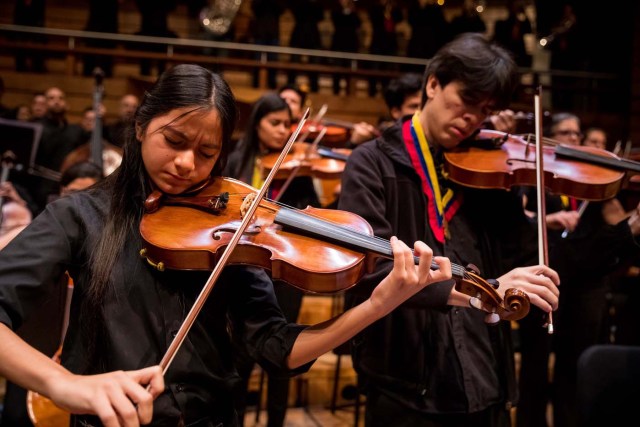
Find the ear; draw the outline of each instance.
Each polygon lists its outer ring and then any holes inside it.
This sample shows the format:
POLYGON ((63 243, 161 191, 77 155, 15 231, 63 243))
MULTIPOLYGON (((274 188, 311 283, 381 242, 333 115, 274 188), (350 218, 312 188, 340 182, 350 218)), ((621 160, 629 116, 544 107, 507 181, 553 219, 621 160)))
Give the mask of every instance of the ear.
POLYGON ((138 141, 142 141, 144 135, 144 131, 143 131, 141 126, 137 123, 135 123, 135 130, 136 138, 138 141))
POLYGON ((393 119, 399 119, 401 115, 401 109, 397 107, 392 107, 390 110, 390 114, 393 119))
POLYGON ((435 95, 436 90, 439 85, 439 81, 435 75, 430 75, 427 80, 427 82, 425 88, 427 99, 432 99, 435 95))

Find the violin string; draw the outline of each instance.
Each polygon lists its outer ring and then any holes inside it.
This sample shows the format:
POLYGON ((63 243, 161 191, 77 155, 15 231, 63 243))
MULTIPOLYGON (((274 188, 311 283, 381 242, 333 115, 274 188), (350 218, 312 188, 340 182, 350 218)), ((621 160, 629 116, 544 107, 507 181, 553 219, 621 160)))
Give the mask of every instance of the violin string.
MULTIPOLYGON (((349 240, 353 243, 361 247, 371 247, 379 253, 391 256, 392 252, 389 240, 376 236, 372 236, 361 232, 352 227, 330 221, 326 219, 310 213, 301 214, 294 208, 278 201, 272 201, 277 205, 293 213, 300 214, 300 218, 313 218, 313 223, 306 221, 306 228, 309 232, 308 226, 313 226, 315 229, 315 233, 321 236, 329 236, 342 241, 349 240)), ((469 278, 465 268, 452 262, 452 273, 459 277, 469 278)), ((432 264, 433 267, 438 264, 432 264)))
MULTIPOLYGON (((537 136, 533 133, 527 133, 523 134, 520 134, 514 135, 523 139, 528 143, 535 144, 535 143, 536 142, 531 140, 537 136)), ((562 144, 562 142, 551 138, 546 137, 542 136, 541 140, 548 145, 552 146, 556 146, 562 144)))

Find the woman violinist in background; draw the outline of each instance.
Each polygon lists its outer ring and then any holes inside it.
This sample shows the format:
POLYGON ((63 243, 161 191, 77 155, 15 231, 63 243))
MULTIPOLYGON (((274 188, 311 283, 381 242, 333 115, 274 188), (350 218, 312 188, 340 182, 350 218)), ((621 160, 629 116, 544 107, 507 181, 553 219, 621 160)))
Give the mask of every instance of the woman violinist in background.
MULTIPOLYGON (((260 161, 262 157, 268 154, 281 152, 290 135, 291 117, 291 111, 286 101, 276 94, 269 93, 256 100, 243 136, 229 155, 229 159, 223 175, 238 179, 256 188, 260 188, 266 175, 262 169, 260 161)), ((311 176, 296 176, 278 200, 287 205, 302 209, 308 206, 321 207, 311 176)), ((273 199, 277 198, 284 180, 275 180, 270 187, 269 197, 273 199)))
MULTIPOLYGON (((280 95, 269 93, 256 100, 250 117, 244 135, 230 155, 227 167, 223 174, 243 181, 257 188, 261 187, 264 175, 259 163, 262 157, 271 153, 279 153, 285 145, 290 135, 291 113, 288 102, 280 95)), ((272 427, 283 425, 288 404, 289 386, 289 379, 284 377, 269 376, 267 405, 268 425, 272 427)), ((320 208, 320 202, 311 176, 298 176, 293 179, 280 200, 284 204, 301 209, 311 206, 320 208)), ((304 293, 300 290, 284 283, 275 280, 274 288, 278 303, 287 321, 296 323, 301 307, 304 293)), ((238 368, 246 390, 255 361, 244 352, 242 343, 237 343, 240 360, 244 359, 244 363, 240 363, 238 368)), ((274 180, 271 186, 270 198, 277 197, 284 180, 274 180)), ((238 408, 241 420, 245 409, 245 403, 243 398, 238 408)), ((293 95, 285 91, 285 95, 293 95)))
MULTIPOLYGON (((313 140, 324 126, 327 130, 324 140, 327 145, 352 148, 361 143, 370 139, 379 134, 378 130, 371 124, 363 121, 356 123, 341 121, 324 120, 319 123, 315 123, 308 121, 306 127, 302 132, 309 131, 308 138, 313 140)), ((277 93, 285 100, 291 109, 292 120, 293 128, 298 123, 306 106, 307 93, 295 84, 289 84, 281 87, 277 93)), ((323 140, 319 143, 323 144, 323 140)))
POLYGON ((91 189, 57 199, 0 253, 0 375, 52 399, 57 405, 71 412, 73 425, 102 424, 106 426, 171 425, 237 425, 232 402, 234 385, 239 382, 231 345, 231 333, 243 341, 251 355, 270 372, 294 374, 306 370, 310 362, 382 316, 429 283, 451 278, 451 265, 445 258, 435 258, 440 271, 431 271, 432 251, 419 241, 414 247, 421 260, 416 267, 409 247, 393 238, 395 269, 366 303, 330 322, 309 328, 286 322, 276 302, 269 277, 264 270, 247 266, 227 266, 181 349, 164 375, 158 364, 209 273, 178 270, 159 272, 138 255, 142 242, 139 227, 144 210, 143 203, 153 189, 172 195, 181 194, 221 173, 227 157, 237 109, 229 86, 217 75, 197 65, 178 65, 165 72, 144 98, 135 116, 135 129, 125 143, 122 166, 91 189), (32 315, 66 270, 74 280, 74 297, 60 365, 24 342, 12 331, 32 315))

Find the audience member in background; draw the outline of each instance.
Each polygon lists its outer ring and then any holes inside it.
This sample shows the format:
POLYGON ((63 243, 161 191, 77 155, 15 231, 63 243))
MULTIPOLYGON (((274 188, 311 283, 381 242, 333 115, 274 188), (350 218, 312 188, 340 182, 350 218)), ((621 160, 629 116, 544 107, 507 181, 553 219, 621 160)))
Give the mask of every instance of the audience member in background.
POLYGON ((25 122, 31 121, 32 117, 31 110, 28 104, 21 104, 14 108, 14 117, 16 120, 23 121, 27 121, 25 122))
POLYGON ((11 109, 2 102, 2 99, 4 95, 5 89, 4 79, 0 76, 0 118, 6 118, 11 115, 11 109))
MULTIPOLYGON (((375 55, 398 56, 398 51, 396 25, 404 19, 402 11, 395 0, 377 0, 368 10, 371 27, 371 42, 369 48, 369 53, 375 55)), ((380 83, 383 90, 389 84, 389 77, 369 77, 368 93, 372 97, 378 93, 378 83, 380 83)), ((388 70, 396 68, 396 64, 390 63, 383 63, 374 61, 370 63, 372 68, 378 70, 388 70)))
POLYGON ((118 115, 118 119, 114 122, 105 126, 105 138, 112 144, 117 147, 122 147, 125 137, 125 131, 129 125, 139 105, 139 99, 136 95, 130 94, 126 94, 121 97, 119 104, 118 115))
POLYGON ((601 128, 597 127, 591 127, 586 130, 582 141, 582 145, 586 146, 590 146, 605 150, 607 149, 607 134, 605 130, 601 128))
MULTIPOLYGON (((443 10, 443 6, 439 5, 435 0, 411 0, 408 10, 407 18, 411 28, 411 37, 408 43, 407 52, 407 57, 418 58, 431 58, 439 48, 447 42, 450 38, 450 33, 449 24, 445 18, 443 10)), ((423 71, 424 66, 412 66, 407 67, 413 70, 419 71, 423 71)))
MULTIPOLYGON (((140 29, 135 35, 171 38, 176 38, 177 34, 168 28, 168 15, 177 7, 177 0, 134 0, 140 15, 140 29)), ((155 64, 159 76, 166 68, 166 61, 157 59, 157 60, 142 58, 140 61, 140 74, 144 76, 148 76, 152 75, 152 69, 155 64)), ((152 44, 137 45, 136 49, 143 49, 152 52, 162 52, 166 49, 163 43, 156 43, 152 44)))
POLYGON ((31 104, 31 112, 32 120, 38 120, 46 116, 47 108, 47 101, 46 97, 44 93, 34 93, 31 104))
POLYGON ((468 32, 475 32, 484 34, 486 31, 486 25, 482 18, 477 6, 475 0, 464 0, 461 13, 455 16, 451 21, 450 25, 452 37, 454 37, 460 34, 468 32))
MULTIPOLYGON (((252 0, 251 5, 253 15, 251 29, 254 43, 269 46, 280 46, 280 16, 285 10, 284 0, 252 0)), ((269 89, 274 89, 277 87, 276 74, 277 70, 274 68, 267 68, 267 85, 269 89)), ((253 73, 253 87, 259 87, 259 76, 260 70, 257 66, 253 73)), ((277 59, 277 54, 272 53, 268 53, 267 57, 269 61, 273 61, 277 59)), ((261 52, 256 52, 256 59, 260 60, 261 52)))
MULTIPOLYGON (((362 23, 357 11, 353 0, 338 0, 338 4, 333 7, 331 11, 331 15, 334 28, 334 32, 332 36, 331 49, 332 51, 341 53, 358 52, 360 46, 358 32, 362 23)), ((341 81, 345 77, 347 88, 347 94, 349 93, 348 84, 348 80, 345 75, 338 72, 333 73, 333 91, 334 95, 339 95, 341 91, 341 81)), ((335 59, 333 62, 335 66, 344 68, 350 66, 350 61, 347 59, 335 59)))
POLYGON ((527 51, 524 36, 532 33, 532 26, 526 14, 522 0, 508 0, 508 8, 509 12, 506 19, 496 21, 494 32, 494 40, 513 53, 514 59, 519 66, 524 67, 530 67, 532 58, 527 51))
MULTIPOLYGON (((45 23, 45 0, 16 0, 15 5, 13 19, 13 24, 17 25, 35 27, 44 27, 45 23)), ((42 73, 46 72, 43 52, 33 51, 25 49, 15 49, 15 70, 21 72, 33 72, 42 73)), ((16 41, 36 43, 46 43, 46 37, 38 34, 33 34, 23 33, 16 37, 16 41)))
MULTIPOLYGON (((289 7, 294 17, 295 21, 289 44, 290 47, 305 49, 320 49, 322 46, 318 24, 325 17, 321 3, 317 0, 297 0, 291 2, 289 7)), ((309 82, 309 87, 311 92, 318 92, 319 87, 318 82, 318 73, 313 71, 306 72, 309 82)), ((288 74, 288 83, 292 84, 296 83, 297 71, 291 70, 288 74)), ((320 63, 320 59, 316 56, 308 56, 308 63, 312 64, 316 64, 320 63)), ((291 62, 302 63, 300 55, 291 55, 291 62)))
MULTIPOLYGON (((261 188, 265 176, 261 170, 261 158, 268 153, 280 153, 287 141, 290 134, 291 122, 291 113, 286 101, 276 94, 266 94, 256 101, 243 137, 230 155, 224 175, 239 179, 256 188, 261 188)), ((269 375, 267 388, 268 392, 267 405, 268 427, 278 427, 283 425, 288 404, 289 386, 289 379, 269 375)), ((286 191, 279 200, 286 205, 301 209, 311 206, 320 207, 320 202, 315 190, 312 178, 308 176, 298 176, 292 180, 286 191)), ((296 322, 302 302, 303 292, 294 287, 275 280, 274 287, 278 302, 288 322, 296 322)), ((244 351, 241 343, 237 343, 240 355, 245 360, 238 368, 246 389, 255 363, 244 351)), ((284 180, 277 180, 272 183, 268 195, 272 199, 277 198, 284 180)), ((245 401, 238 409, 239 415, 245 412, 245 401)))
MULTIPOLYGON (((119 10, 119 5, 125 0, 89 0, 88 17, 84 31, 117 34, 119 30, 118 14, 119 10)), ((111 77, 113 74, 113 55, 92 55, 91 54, 83 56, 83 76, 92 76, 97 67, 103 71, 105 77, 111 77)), ((111 49, 117 47, 117 41, 98 39, 86 39, 87 46, 96 48, 111 49)))

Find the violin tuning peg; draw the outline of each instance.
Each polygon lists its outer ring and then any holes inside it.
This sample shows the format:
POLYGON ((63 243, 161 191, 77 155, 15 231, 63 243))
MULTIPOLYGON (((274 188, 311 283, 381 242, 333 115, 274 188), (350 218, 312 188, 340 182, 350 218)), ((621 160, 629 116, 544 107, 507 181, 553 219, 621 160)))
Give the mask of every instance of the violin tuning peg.
POLYGON ((480 299, 476 297, 471 297, 469 301, 470 308, 471 307, 480 310, 482 310, 482 303, 480 299))
POLYGON ((498 289, 500 285, 498 280, 496 279, 487 279, 487 283, 489 283, 494 289, 498 289))
POLYGON ((476 274, 476 275, 480 275, 480 273, 479 269, 476 265, 469 263, 471 264, 467 264, 466 269, 476 274))
POLYGON ((497 324, 500 320, 500 316, 496 313, 489 313, 485 318, 485 323, 492 324, 497 324))

